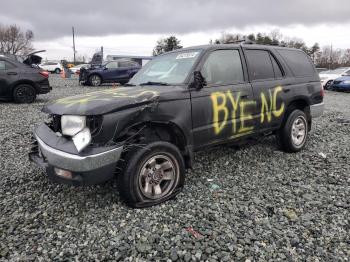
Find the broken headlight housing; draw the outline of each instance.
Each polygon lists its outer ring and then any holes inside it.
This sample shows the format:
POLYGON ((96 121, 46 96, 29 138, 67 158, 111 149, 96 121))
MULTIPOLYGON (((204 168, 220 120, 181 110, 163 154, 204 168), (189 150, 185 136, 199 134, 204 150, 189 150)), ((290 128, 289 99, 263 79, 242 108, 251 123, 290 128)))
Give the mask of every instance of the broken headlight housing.
POLYGON ((62 115, 61 120, 61 128, 62 134, 67 136, 71 136, 74 144, 79 153, 81 151, 85 148, 90 144, 91 140, 91 135, 90 131, 88 127, 86 127, 86 116, 62 115))
POLYGON ((62 133, 63 135, 72 136, 76 135, 78 133, 83 130, 86 126, 86 116, 85 116, 64 115, 61 118, 61 127, 62 133))

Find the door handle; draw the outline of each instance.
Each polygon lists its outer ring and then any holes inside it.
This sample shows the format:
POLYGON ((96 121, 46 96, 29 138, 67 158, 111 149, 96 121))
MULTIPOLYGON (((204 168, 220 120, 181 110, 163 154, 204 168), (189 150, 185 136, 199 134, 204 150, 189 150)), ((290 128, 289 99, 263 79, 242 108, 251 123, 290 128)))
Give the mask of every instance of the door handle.
POLYGON ((17 75, 17 72, 7 72, 7 75, 17 75))
POLYGON ((291 91, 291 89, 289 88, 284 88, 283 91, 285 93, 287 93, 291 91))
POLYGON ((243 99, 248 99, 249 97, 249 95, 241 95, 240 98, 243 99))

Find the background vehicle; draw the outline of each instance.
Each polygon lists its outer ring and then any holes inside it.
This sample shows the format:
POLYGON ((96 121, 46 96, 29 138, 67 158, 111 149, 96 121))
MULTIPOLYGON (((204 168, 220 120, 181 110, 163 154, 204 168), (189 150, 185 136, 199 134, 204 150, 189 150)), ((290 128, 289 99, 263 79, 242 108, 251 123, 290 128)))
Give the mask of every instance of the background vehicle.
POLYGON ((83 84, 95 86, 99 86, 103 83, 112 82, 123 84, 127 83, 130 79, 132 77, 140 70, 141 66, 136 62, 128 60, 120 60, 118 61, 114 61, 108 62, 100 67, 94 67, 80 71, 79 77, 79 81, 83 84))
POLYGON ((317 72, 319 73, 328 71, 328 68, 316 68, 317 72))
POLYGON ((18 62, 23 59, 10 57, 2 55, 0 57, 0 98, 6 100, 13 100, 18 103, 29 103, 33 102, 38 94, 44 94, 50 92, 52 89, 49 84, 48 77, 49 76, 48 72, 44 71, 36 66, 41 62, 41 58, 33 53, 26 57, 22 62, 18 62))
POLYGON ((40 67, 41 68, 47 71, 58 74, 63 70, 63 67, 61 63, 59 62, 45 62, 39 65, 40 67))
POLYGON ((348 91, 350 91, 350 75, 346 76, 343 76, 334 80, 329 88, 331 90, 348 91))
POLYGON ((88 69, 90 66, 90 64, 80 64, 69 68, 73 74, 79 74, 81 68, 83 68, 88 69))
POLYGON ((79 185, 103 182, 113 177, 116 169, 119 170, 118 183, 121 196, 130 206, 137 207, 151 206, 166 201, 179 193, 184 184, 186 168, 192 167, 194 151, 202 150, 215 145, 237 142, 248 137, 275 134, 280 147, 287 152, 298 152, 305 146, 313 118, 321 116, 324 110, 323 97, 324 92, 318 75, 310 58, 303 51, 281 47, 241 44, 243 45, 211 45, 181 49, 158 56, 144 66, 129 82, 127 87, 113 88, 88 94, 60 99, 45 106, 42 110, 52 117, 51 122, 39 125, 34 132, 37 143, 29 157, 44 168, 49 177, 58 182, 79 185))
POLYGON ((324 72, 319 74, 321 81, 321 83, 324 88, 324 89, 328 89, 332 83, 334 79, 341 77, 341 76, 350 75, 350 67, 343 67, 324 72))

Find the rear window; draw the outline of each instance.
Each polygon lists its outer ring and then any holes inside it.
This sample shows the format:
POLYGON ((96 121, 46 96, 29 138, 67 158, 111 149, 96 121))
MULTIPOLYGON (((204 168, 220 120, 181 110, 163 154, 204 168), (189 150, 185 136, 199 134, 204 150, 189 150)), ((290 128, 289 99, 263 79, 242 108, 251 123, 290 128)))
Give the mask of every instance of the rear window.
POLYGON ((277 50, 287 63, 289 67, 292 71, 295 76, 298 77, 314 76, 315 72, 314 67, 309 58, 304 52, 297 50, 285 50, 279 49, 281 50, 277 50))

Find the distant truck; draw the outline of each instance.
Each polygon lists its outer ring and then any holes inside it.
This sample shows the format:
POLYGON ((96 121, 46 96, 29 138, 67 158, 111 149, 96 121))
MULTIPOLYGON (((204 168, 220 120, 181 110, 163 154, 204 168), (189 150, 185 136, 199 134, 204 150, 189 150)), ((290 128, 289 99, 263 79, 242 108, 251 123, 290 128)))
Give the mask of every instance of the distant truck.
POLYGON ((159 204, 173 197, 179 193, 185 182, 185 169, 192 167, 194 152, 216 145, 234 143, 253 136, 268 135, 275 135, 281 148, 287 152, 298 152, 304 148, 314 118, 322 115, 324 108, 323 98, 324 92, 317 72, 310 58, 301 50, 278 47, 247 44, 228 45, 200 46, 177 50, 156 57, 144 66, 129 82, 126 87, 113 88, 72 97, 62 98, 46 105, 42 110, 52 118, 49 122, 39 125, 34 132, 36 143, 30 155, 31 160, 43 167, 50 178, 58 182, 76 185, 86 185, 99 183, 110 179, 117 173, 120 194, 127 204, 133 207, 144 207, 159 204))

